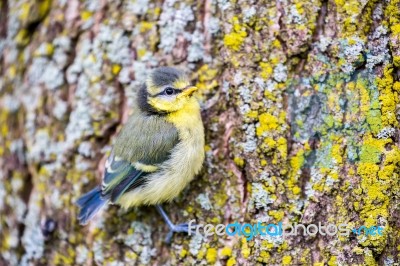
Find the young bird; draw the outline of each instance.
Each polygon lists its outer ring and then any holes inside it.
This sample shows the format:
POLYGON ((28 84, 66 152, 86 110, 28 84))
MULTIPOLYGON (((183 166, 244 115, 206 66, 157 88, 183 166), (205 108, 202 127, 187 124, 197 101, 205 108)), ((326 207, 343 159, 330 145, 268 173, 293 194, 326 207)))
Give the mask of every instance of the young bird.
POLYGON ((105 171, 101 185, 92 190, 78 199, 77 204, 81 209, 78 218, 81 224, 86 224, 106 203, 117 204, 125 208, 142 205, 157 205, 158 210, 170 228, 167 241, 171 239, 173 232, 188 232, 188 224, 174 225, 159 204, 170 201, 176 197, 201 169, 204 158, 204 129, 200 114, 200 107, 198 102, 192 95, 198 88, 191 86, 184 73, 172 67, 160 67, 152 71, 145 83, 138 92, 137 105, 132 116, 128 120, 117 137, 112 151, 105 164, 105 171))

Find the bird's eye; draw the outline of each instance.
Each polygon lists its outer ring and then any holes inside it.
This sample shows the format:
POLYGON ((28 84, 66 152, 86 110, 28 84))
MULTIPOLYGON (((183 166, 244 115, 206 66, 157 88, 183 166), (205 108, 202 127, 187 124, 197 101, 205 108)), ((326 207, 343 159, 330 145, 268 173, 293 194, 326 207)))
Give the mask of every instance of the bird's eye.
POLYGON ((166 95, 170 95, 174 94, 175 90, 173 88, 169 87, 167 87, 164 91, 166 95))

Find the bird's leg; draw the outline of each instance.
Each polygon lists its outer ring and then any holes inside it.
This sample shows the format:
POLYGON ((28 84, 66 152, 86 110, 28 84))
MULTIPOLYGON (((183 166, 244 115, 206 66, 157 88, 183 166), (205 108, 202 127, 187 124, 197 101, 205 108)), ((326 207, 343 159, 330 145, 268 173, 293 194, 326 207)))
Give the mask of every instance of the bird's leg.
POLYGON ((190 235, 196 233, 196 229, 197 225, 189 223, 184 223, 176 225, 172 223, 168 216, 164 210, 161 205, 156 205, 157 210, 163 218, 164 220, 167 224, 170 230, 168 234, 167 235, 165 242, 170 243, 174 232, 178 233, 182 232, 186 233, 190 235))

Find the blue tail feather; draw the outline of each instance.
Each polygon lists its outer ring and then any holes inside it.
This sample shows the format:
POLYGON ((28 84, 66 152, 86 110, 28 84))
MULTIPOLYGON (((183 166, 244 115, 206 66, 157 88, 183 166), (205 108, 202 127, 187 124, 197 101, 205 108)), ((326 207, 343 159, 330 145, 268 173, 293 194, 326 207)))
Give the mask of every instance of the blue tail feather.
POLYGON ((100 187, 95 188, 78 199, 76 203, 79 206, 80 210, 78 217, 80 224, 84 225, 88 223, 88 221, 92 219, 95 214, 104 206, 107 201, 107 200, 102 198, 101 194, 101 190, 100 187))

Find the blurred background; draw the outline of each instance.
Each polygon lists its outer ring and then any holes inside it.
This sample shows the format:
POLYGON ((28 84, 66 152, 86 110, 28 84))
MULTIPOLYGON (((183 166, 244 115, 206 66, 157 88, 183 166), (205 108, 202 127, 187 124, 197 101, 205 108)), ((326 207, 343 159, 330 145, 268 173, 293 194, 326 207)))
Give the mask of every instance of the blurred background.
POLYGON ((0 265, 255 265, 395 265, 400 255, 399 109, 400 23, 399 0, 376 1, 310 0, 245 1, 241 0, 166 1, 134 0, 0 0, 0 265), (100 181, 104 161, 118 131, 129 115, 137 90, 151 68, 164 65, 176 66, 184 70, 198 87, 206 133, 206 161, 202 172, 175 202, 164 206, 175 222, 185 222, 195 218, 198 223, 262 222, 315 223, 346 223, 355 227, 379 225, 385 227, 383 236, 300 236, 283 238, 258 236, 248 241, 243 237, 213 237, 175 235, 170 246, 163 243, 168 228, 152 207, 135 208, 127 212, 112 205, 85 228, 78 225, 76 199, 100 181))

